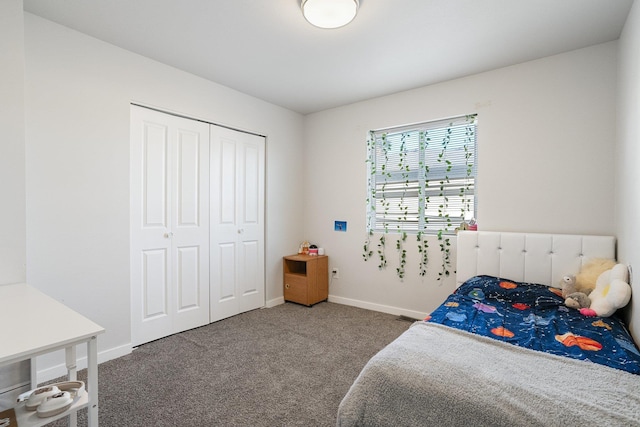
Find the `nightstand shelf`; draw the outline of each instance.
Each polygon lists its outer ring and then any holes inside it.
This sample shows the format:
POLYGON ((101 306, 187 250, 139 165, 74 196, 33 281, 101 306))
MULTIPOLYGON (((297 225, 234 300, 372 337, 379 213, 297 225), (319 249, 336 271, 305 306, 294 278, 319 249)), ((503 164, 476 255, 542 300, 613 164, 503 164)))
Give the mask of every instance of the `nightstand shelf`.
POLYGON ((283 257, 283 272, 284 300, 298 303, 309 306, 328 299, 328 256, 322 255, 311 255, 298 254, 283 257))

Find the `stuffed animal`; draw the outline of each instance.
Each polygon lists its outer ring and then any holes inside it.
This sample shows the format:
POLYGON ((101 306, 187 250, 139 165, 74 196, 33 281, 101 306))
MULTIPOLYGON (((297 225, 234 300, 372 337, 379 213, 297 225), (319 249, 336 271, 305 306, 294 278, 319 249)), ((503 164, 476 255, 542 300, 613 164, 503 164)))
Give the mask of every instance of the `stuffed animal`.
POLYGON ((563 298, 567 298, 569 294, 571 294, 577 292, 575 284, 575 276, 571 275, 565 275, 567 276, 563 276, 561 283, 562 294, 563 298))
POLYGON ((575 285, 574 292, 582 292, 589 295, 595 288, 598 277, 604 272, 613 268, 617 264, 613 259, 594 258, 584 264, 575 278, 575 285))
POLYGON ((591 304, 590 298, 585 294, 581 292, 574 292, 569 294, 565 300, 565 305, 570 308, 573 308, 579 310, 583 308, 589 308, 591 304))
POLYGON ((616 264, 613 268, 600 274, 596 282, 595 288, 589 295, 591 302, 590 308, 584 308, 580 309, 581 313, 586 316, 592 316, 609 317, 619 308, 623 307, 630 301, 631 295, 631 288, 628 282, 628 269, 626 265, 622 264, 616 264))
POLYGON ((575 276, 571 275, 567 275, 563 277, 561 283, 562 295, 565 300, 565 304, 567 307, 576 309, 587 308, 590 306, 590 300, 586 294, 582 292, 576 292, 575 283, 575 276))

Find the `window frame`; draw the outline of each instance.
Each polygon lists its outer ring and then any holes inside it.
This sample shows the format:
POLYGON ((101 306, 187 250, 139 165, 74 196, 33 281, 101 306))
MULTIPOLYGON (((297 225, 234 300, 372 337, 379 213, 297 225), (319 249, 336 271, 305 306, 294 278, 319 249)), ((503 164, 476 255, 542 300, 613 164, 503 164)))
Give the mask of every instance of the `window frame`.
POLYGON ((449 118, 369 131, 367 142, 367 216, 366 225, 368 234, 391 232, 432 235, 452 235, 463 220, 467 221, 477 216, 477 128, 478 122, 477 113, 449 118), (387 193, 390 197, 378 198, 380 192, 387 193), (381 151, 385 157, 385 161, 381 166, 381 151), (461 209, 458 216, 451 212, 456 209, 461 209), (433 157, 439 152, 443 157, 433 157), (418 150, 417 160, 415 154, 416 146, 418 150), (380 214, 380 209, 385 209, 384 213, 380 214), (407 144, 408 138, 414 138, 407 144), (400 147, 394 151, 394 145, 400 147), (409 201, 410 207, 404 202, 409 201), (463 156, 459 150, 464 150, 463 156))

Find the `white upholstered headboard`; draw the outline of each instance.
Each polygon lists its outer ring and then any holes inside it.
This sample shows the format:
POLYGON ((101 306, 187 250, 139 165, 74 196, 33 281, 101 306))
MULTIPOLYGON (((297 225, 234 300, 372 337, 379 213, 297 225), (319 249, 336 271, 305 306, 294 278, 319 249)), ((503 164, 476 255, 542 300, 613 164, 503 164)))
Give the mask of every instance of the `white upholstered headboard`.
POLYGON ((569 274, 577 274, 584 263, 593 258, 606 258, 615 259, 615 236, 596 236, 556 234, 522 233, 479 231, 459 231, 457 239, 457 257, 456 280, 458 286, 473 276, 485 274, 521 282, 536 283, 559 287, 562 276, 569 274))

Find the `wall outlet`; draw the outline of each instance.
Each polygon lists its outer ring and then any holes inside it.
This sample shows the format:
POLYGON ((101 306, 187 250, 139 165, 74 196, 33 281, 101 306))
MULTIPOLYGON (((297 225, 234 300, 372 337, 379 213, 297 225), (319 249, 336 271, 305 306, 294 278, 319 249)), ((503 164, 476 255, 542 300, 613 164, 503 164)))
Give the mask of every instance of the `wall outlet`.
POLYGON ((331 270, 331 277, 335 279, 339 279, 339 269, 337 267, 333 267, 331 270))

